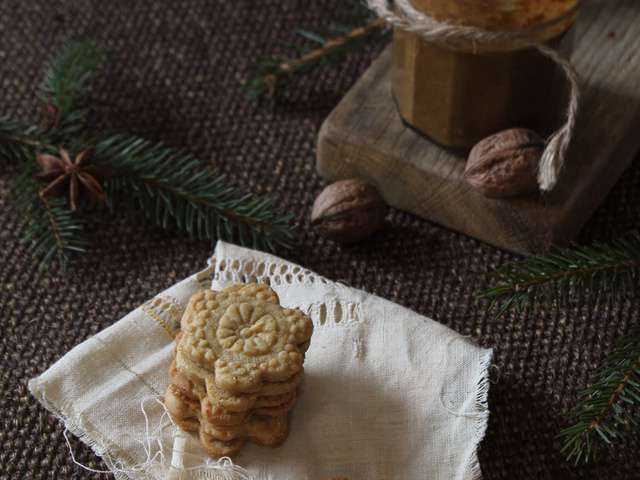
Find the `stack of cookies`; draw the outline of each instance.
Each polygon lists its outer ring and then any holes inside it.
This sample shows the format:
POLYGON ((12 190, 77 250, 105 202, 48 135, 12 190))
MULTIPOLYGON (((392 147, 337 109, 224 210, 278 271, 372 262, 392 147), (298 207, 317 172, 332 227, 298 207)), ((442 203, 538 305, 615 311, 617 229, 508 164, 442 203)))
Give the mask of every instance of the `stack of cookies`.
POLYGON ((288 434, 288 414, 296 402, 297 387, 302 379, 304 355, 309 346, 313 328, 311 320, 300 310, 280 307, 277 294, 265 284, 234 284, 218 292, 211 290, 197 293, 190 300, 181 322, 181 331, 177 338, 174 358, 170 368, 171 383, 166 392, 165 403, 175 422, 184 430, 198 432, 202 445, 210 455, 217 457, 234 455, 248 439, 259 445, 275 446, 283 442, 288 434))

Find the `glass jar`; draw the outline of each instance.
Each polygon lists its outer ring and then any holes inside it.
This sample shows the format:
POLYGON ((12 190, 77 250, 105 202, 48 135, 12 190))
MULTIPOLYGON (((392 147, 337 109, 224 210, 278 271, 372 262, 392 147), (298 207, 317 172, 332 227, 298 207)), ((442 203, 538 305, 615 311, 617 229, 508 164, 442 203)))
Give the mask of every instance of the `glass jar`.
POLYGON ((544 134, 552 130, 558 114, 565 108, 563 100, 565 82, 555 64, 521 39, 527 37, 554 47, 570 48, 571 42, 565 38, 575 21, 580 0, 412 0, 413 7, 438 19, 454 23, 479 27, 489 31, 514 32, 521 34, 517 39, 489 44, 456 42, 455 46, 426 41, 415 34, 396 29, 394 33, 393 48, 392 87, 399 111, 405 122, 437 143, 448 148, 466 150, 485 137, 501 130, 513 127, 527 127, 544 134))

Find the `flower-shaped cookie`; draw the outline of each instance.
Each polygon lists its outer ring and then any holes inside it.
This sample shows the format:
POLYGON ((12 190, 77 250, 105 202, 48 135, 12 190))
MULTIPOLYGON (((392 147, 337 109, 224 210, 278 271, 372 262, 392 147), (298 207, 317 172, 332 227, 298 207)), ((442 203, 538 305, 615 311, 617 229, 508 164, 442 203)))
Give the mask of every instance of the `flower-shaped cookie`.
POLYGON ((264 355, 270 352, 277 341, 278 327, 276 319, 262 308, 251 303, 234 303, 229 306, 220 320, 216 332, 216 336, 221 346, 237 353, 243 353, 250 356, 264 355))
POLYGON ((209 384, 213 380, 218 387, 233 393, 260 392, 265 382, 284 382, 301 371, 304 358, 303 352, 312 334, 313 326, 310 318, 298 309, 287 309, 280 306, 278 298, 274 291, 266 285, 252 284, 238 284, 226 288, 220 292, 211 291, 201 292, 192 297, 182 320, 183 333, 178 346, 179 354, 187 356, 197 367, 186 373, 194 374, 209 384))

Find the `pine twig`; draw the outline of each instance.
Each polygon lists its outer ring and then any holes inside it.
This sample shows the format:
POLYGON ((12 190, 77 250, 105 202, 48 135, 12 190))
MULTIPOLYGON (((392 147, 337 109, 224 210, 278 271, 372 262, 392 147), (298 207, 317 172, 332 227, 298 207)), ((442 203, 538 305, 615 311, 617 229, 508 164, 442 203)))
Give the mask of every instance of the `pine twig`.
POLYGON ((386 25, 382 19, 376 19, 364 25, 359 26, 342 35, 325 40, 321 37, 309 32, 302 32, 301 34, 318 42, 322 41, 322 45, 318 48, 309 51, 297 58, 281 60, 270 58, 262 60, 255 69, 255 72, 244 85, 252 98, 270 97, 274 96, 279 85, 296 74, 307 72, 331 58, 344 53, 348 48, 384 30, 386 25))
POLYGON ((97 69, 106 58, 106 54, 93 40, 79 40, 66 43, 59 54, 49 64, 40 87, 40 96, 45 105, 45 114, 49 116, 47 127, 63 131, 67 135, 79 132, 85 125, 89 109, 87 105, 90 85, 97 69))
POLYGON ((580 393, 578 403, 567 416, 575 423, 561 432, 559 436, 563 442, 562 450, 568 461, 572 461, 576 464, 588 462, 596 458, 603 446, 609 446, 637 428, 640 417, 640 334, 636 333, 622 339, 611 354, 606 359, 596 373, 594 383, 580 393))
POLYGON ((121 134, 98 141, 95 151, 96 164, 110 170, 110 177, 104 184, 109 197, 115 200, 126 198, 138 204, 149 221, 163 228, 173 228, 198 238, 231 240, 255 248, 274 250, 279 246, 288 247, 292 245, 294 235, 290 224, 292 217, 277 212, 274 200, 239 194, 224 178, 189 154, 130 135, 121 134))
POLYGON ((569 248, 556 249, 546 255, 532 257, 520 262, 509 264, 495 272, 497 279, 496 285, 480 293, 478 297, 490 300, 492 307, 498 306, 500 315, 511 308, 521 309, 537 302, 548 302, 565 303, 571 298, 571 294, 579 289, 588 291, 594 300, 607 293, 618 293, 633 292, 637 287, 640 271, 640 233, 634 232, 610 243, 597 243, 591 246, 576 246, 569 248))
POLYGON ((15 178, 12 186, 11 193, 15 206, 22 215, 25 223, 23 239, 30 253, 38 260, 41 267, 45 267, 56 262, 63 270, 67 267, 72 255, 81 252, 85 252, 88 243, 83 233, 84 228, 81 220, 70 211, 64 198, 46 198, 39 194, 40 185, 34 178, 37 167, 34 160, 22 164, 20 173, 15 178))
POLYGON ((0 116, 0 157, 12 163, 18 163, 24 161, 32 152, 34 148, 41 148, 43 145, 42 140, 44 133, 40 128, 15 119, 8 115, 0 116))
POLYGON ((46 104, 47 121, 43 127, 28 124, 6 116, 0 116, 0 157, 19 164, 20 174, 15 177, 11 194, 14 205, 22 214, 25 223, 24 238, 34 256, 44 266, 56 261, 65 268, 73 253, 85 251, 87 243, 82 230, 86 216, 71 210, 82 190, 101 200, 108 194, 107 201, 112 203, 125 200, 140 207, 145 217, 163 228, 174 228, 195 237, 232 240, 256 248, 273 250, 280 246, 288 247, 293 243, 292 216, 278 212, 274 200, 239 194, 224 178, 188 154, 127 134, 95 138, 84 131, 89 110, 87 104, 90 81, 105 55, 91 40, 67 43, 61 53, 50 63, 39 93, 46 104), (70 199, 48 197, 63 194, 65 188, 70 199))

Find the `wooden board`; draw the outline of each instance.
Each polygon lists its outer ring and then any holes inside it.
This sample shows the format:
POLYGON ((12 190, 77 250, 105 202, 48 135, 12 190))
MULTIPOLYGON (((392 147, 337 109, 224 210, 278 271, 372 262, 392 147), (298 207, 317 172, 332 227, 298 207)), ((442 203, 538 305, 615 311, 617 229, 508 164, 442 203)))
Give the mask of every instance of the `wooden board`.
POLYGON ((390 92, 390 47, 379 57, 325 121, 319 134, 316 166, 320 175, 330 180, 357 177, 367 179, 377 186, 391 205, 508 250, 520 253, 545 252, 552 244, 562 245, 573 239, 622 174, 640 148, 640 0, 593 0, 586 2, 577 26, 573 59, 584 86, 578 130, 562 180, 554 191, 542 198, 487 199, 466 185, 462 179, 465 160, 438 147, 403 124, 398 114, 390 92))

